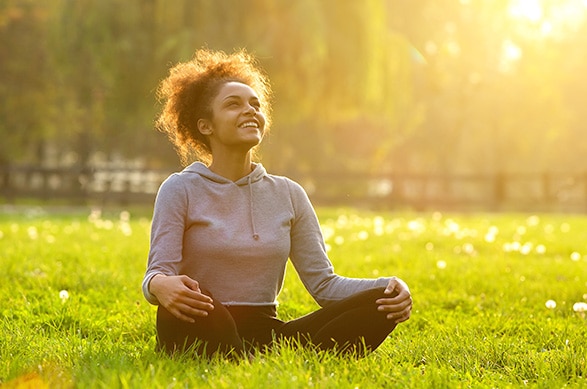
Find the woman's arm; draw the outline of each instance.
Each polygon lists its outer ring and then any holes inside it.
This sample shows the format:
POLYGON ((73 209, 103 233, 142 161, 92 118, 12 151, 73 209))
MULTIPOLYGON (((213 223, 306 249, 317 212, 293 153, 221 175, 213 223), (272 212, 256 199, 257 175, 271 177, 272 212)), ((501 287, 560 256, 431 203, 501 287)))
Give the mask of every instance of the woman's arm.
POLYGON ((324 306, 365 290, 379 287, 383 288, 387 287, 390 281, 390 277, 372 279, 343 277, 335 273, 333 265, 327 255, 324 241, 316 213, 301 185, 289 180, 290 192, 294 215, 290 232, 291 241, 290 258, 299 275, 302 282, 306 288, 319 305, 324 306))

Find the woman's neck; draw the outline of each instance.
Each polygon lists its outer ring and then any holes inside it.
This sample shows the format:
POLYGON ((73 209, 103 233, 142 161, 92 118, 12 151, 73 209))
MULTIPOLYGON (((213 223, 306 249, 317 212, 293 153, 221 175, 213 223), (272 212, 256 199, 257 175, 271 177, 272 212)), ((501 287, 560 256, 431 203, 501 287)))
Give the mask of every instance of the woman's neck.
POLYGON ((238 157, 232 156, 231 158, 215 156, 214 154, 212 162, 209 166, 210 171, 233 181, 236 181, 252 172, 251 156, 249 152, 243 157, 238 157))

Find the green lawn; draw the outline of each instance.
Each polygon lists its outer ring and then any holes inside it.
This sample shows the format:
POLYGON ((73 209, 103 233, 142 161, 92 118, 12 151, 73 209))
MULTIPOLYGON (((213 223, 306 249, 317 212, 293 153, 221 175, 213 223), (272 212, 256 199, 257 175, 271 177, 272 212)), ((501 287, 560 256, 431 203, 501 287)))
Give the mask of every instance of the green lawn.
MULTIPOLYGON (((64 210, 48 213, 36 208, 14 211, 3 207, 0 219, 0 382, 4 387, 155 388, 340 388, 415 387, 419 388, 490 387, 587 387, 587 317, 578 311, 587 300, 587 217, 563 215, 479 214, 470 215, 444 214, 375 213, 353 210, 321 209, 319 213, 332 260, 339 274, 361 277, 396 275, 409 282, 415 303, 412 319, 400 326, 373 355, 357 360, 288 347, 239 363, 220 360, 207 361, 184 358, 171 359, 155 352, 155 309, 142 298, 140 285, 145 268, 150 224, 149 211, 116 211, 64 210)), ((280 316, 285 319, 296 317, 317 307, 298 281, 291 267, 280 300, 280 316)))

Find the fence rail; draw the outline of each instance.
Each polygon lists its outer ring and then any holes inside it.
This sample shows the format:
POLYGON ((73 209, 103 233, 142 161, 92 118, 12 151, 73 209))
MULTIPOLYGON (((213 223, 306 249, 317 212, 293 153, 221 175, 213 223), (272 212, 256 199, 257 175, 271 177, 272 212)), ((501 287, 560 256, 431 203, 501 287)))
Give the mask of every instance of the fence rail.
POLYGON ((124 169, 117 168, 89 169, 55 168, 44 168, 29 166, 12 166, 8 167, 0 167, 0 197, 10 203, 19 198, 30 198, 42 200, 63 200, 78 203, 109 203, 126 205, 130 204, 150 202, 154 201, 157 190, 162 181, 170 174, 170 170, 124 169))
POLYGON ((356 206, 366 205, 371 208, 406 208, 418 210, 489 211, 554 212, 587 212, 587 172, 585 173, 511 173, 436 175, 403 173, 386 175, 366 176, 360 174, 330 175, 317 175, 311 178, 299 177, 299 181, 306 187, 312 200, 317 203, 338 203, 356 206))
MULTIPOLYGON (((562 212, 587 212, 587 172, 581 173, 491 174, 449 175, 401 174, 380 175, 319 173, 311 176, 291 175, 302 184, 316 205, 344 205, 371 208, 405 208, 421 210, 562 212)), ((85 170, 66 168, 42 168, 33 166, 0 167, 0 202, 13 202, 20 198, 30 198, 42 200, 60 200, 78 203, 120 204, 124 205, 153 202, 157 190, 162 181, 170 174, 169 170, 123 169, 101 169, 85 170)))

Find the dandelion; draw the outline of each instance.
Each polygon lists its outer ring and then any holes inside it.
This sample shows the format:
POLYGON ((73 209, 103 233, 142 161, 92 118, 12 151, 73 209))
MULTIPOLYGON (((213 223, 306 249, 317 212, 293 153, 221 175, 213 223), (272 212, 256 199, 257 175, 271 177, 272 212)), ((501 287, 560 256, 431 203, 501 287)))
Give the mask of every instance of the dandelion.
POLYGON ((547 300, 545 304, 546 308, 551 309, 555 309, 557 305, 555 301, 553 300, 547 300))
POLYGON ((93 208, 95 209, 92 209, 90 214, 88 217, 88 221, 93 222, 91 223, 96 222, 96 221, 101 219, 102 213, 101 209, 97 208, 93 208))
POLYGON ((334 238, 334 243, 338 245, 342 245, 344 242, 344 237, 343 237, 339 235, 334 238))
POLYGON ((528 255, 532 250, 533 244, 529 242, 523 244, 520 249, 520 253, 524 255, 528 255))
POLYGON ((465 253, 469 255, 473 255, 476 253, 473 244, 469 243, 465 243, 462 248, 465 253))
POLYGON ((519 235, 523 235, 526 234, 527 230, 525 226, 518 226, 516 229, 516 233, 519 235))
POLYGON ((329 240, 335 233, 335 229, 331 226, 322 226, 322 230, 323 236, 325 241, 329 240))
POLYGON ((573 252, 572 254, 571 252, 570 259, 573 261, 579 261, 582 257, 582 255, 581 254, 577 252, 573 252))
POLYGON ((440 260, 438 261, 437 261, 436 265, 438 269, 445 269, 447 267, 447 263, 445 261, 441 260, 440 260))
POLYGON ((346 227, 349 222, 348 217, 345 215, 339 215, 339 216, 336 222, 336 227, 338 228, 342 228, 346 227))
POLYGON ((491 243, 495 242, 497 234, 499 233, 499 229, 495 226, 491 226, 486 234, 484 238, 487 243, 491 243))
POLYGON ((127 211, 122 211, 119 216, 120 217, 120 221, 125 222, 129 222, 130 220, 130 213, 127 211))
POLYGON ((545 254, 546 252, 546 247, 543 245, 541 244, 536 246, 535 250, 537 254, 545 254))
POLYGON ((526 221, 527 225, 531 227, 537 226, 540 222, 540 218, 538 216, 534 215, 528 217, 526 221))
POLYGON ((384 218, 380 216, 376 216, 373 220, 374 228, 374 233, 376 236, 380 236, 384 235, 385 231, 385 223, 384 218))
POLYGON ((449 219, 445 221, 445 227, 444 234, 447 235, 455 234, 459 231, 460 227, 459 224, 450 219, 449 219))
POLYGON ((578 302, 573 305, 573 311, 578 313, 585 314, 587 311, 587 303, 583 302, 578 302))
POLYGON ((426 242, 425 249, 428 251, 433 251, 434 249, 434 244, 432 242, 428 242, 427 244, 426 242))
POLYGON ((521 246, 520 242, 512 242, 510 243, 504 243, 503 248, 504 251, 507 252, 513 252, 520 251, 521 246))
POLYGON ((61 290, 59 293, 59 298, 61 299, 62 303, 65 303, 69 298, 69 294, 67 290, 61 290))
POLYGON ((424 232, 426 228, 423 222, 419 219, 416 220, 408 221, 407 226, 408 230, 419 234, 424 232))
POLYGON ((364 231, 360 231, 357 236, 358 236, 358 239, 362 241, 367 240, 369 236, 368 232, 363 230, 364 231))
POLYGON ((131 236, 132 234, 132 228, 129 223, 121 223, 119 227, 119 228, 123 235, 127 236, 131 236))
POLYGON ((38 231, 36 227, 32 226, 27 229, 27 231, 28 235, 31 240, 36 240, 38 237, 38 231))

